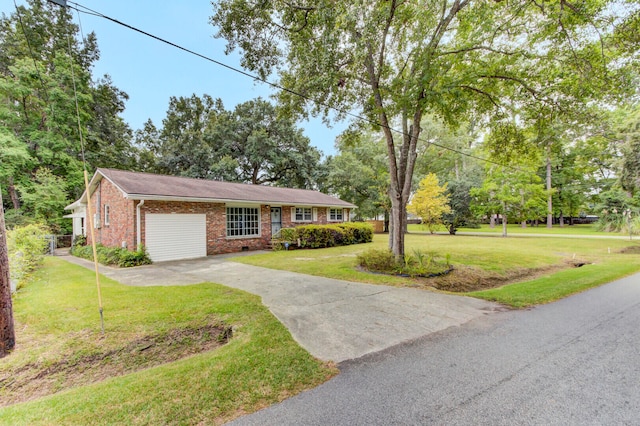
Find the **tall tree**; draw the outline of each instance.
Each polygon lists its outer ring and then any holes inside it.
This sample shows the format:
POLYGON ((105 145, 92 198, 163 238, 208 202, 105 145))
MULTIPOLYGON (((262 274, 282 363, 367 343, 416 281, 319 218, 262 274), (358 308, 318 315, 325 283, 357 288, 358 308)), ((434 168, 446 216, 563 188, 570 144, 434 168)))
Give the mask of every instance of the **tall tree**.
POLYGON ((147 136, 152 138, 146 140, 150 149, 154 151, 158 171, 162 173, 199 178, 208 178, 210 166, 215 157, 215 147, 211 145, 207 137, 220 116, 225 112, 222 101, 205 94, 201 97, 194 94, 190 97, 170 97, 166 117, 162 120, 163 127, 156 136, 157 140, 153 140, 155 128, 149 121, 145 126, 147 136))
POLYGON ((279 115, 276 106, 258 97, 257 99, 238 104, 231 113, 223 115, 210 134, 211 143, 221 155, 221 159, 228 163, 231 158, 237 162, 237 180, 254 184, 265 184, 303 188, 316 188, 317 175, 322 153, 310 145, 310 141, 290 118, 279 115))
POLYGON ((546 201, 546 192, 541 180, 535 173, 535 168, 526 164, 522 164, 517 168, 508 168, 492 165, 488 167, 487 174, 482 186, 471 190, 471 194, 474 199, 474 210, 486 214, 499 214, 502 220, 503 236, 507 237, 507 226, 509 219, 513 219, 525 226, 527 220, 538 218, 544 212, 546 201))
POLYGON ((277 109, 274 105, 260 98, 239 104, 231 112, 225 109, 220 99, 214 99, 206 94, 201 97, 194 94, 190 98, 172 97, 161 129, 157 129, 150 120, 145 123, 144 129, 136 133, 136 142, 141 149, 139 160, 144 168, 150 171, 200 178, 304 188, 316 187, 319 179, 321 152, 310 145, 310 141, 291 119, 279 116, 277 109))
POLYGON ((621 187, 633 196, 640 191, 640 104, 634 107, 618 111, 619 117, 616 124, 617 135, 622 147, 622 157, 620 167, 620 181, 621 187))
MULTIPOLYGON (((291 112, 321 114, 326 118, 344 118, 346 111, 356 109, 385 136, 390 176, 389 194, 392 204, 390 247, 399 260, 403 258, 406 209, 410 194, 422 119, 425 114, 432 113, 453 122, 472 109, 476 114, 510 107, 509 99, 535 98, 539 102, 554 103, 558 86, 547 91, 539 91, 539 82, 549 80, 542 63, 563 63, 565 74, 555 76, 560 83, 566 78, 595 78, 581 56, 569 53, 598 44, 586 35, 600 22, 594 17, 609 13, 610 2, 587 1, 579 8, 565 1, 541 4, 528 0, 488 2, 471 0, 401 1, 349 1, 319 0, 299 3, 282 0, 270 0, 257 3, 249 0, 221 0, 215 4, 211 22, 219 28, 218 36, 228 39, 227 52, 239 48, 242 52, 242 65, 265 78, 275 70, 280 72, 280 83, 286 90, 281 93, 291 112), (396 126, 400 129, 400 134, 391 129, 396 126)), ((589 56, 589 61, 606 61, 607 55, 589 56)), ((608 28, 596 28, 607 34, 608 28)))
POLYGON ((70 223, 62 218, 64 207, 70 203, 64 190, 64 183, 62 178, 53 174, 48 168, 39 168, 35 173, 33 185, 26 186, 23 188, 19 188, 24 204, 24 211, 37 220, 41 222, 47 223, 54 232, 58 233, 62 230, 71 226, 70 223))
POLYGON ((338 154, 326 159, 325 166, 328 172, 327 179, 319 186, 322 190, 336 195, 345 200, 351 202, 357 206, 356 214, 363 219, 376 217, 383 213, 387 219, 390 208, 390 204, 387 192, 389 180, 386 157, 386 146, 376 133, 369 132, 354 134, 346 130, 338 139, 336 143, 338 154))
POLYGON ((83 39, 68 10, 42 0, 28 0, 26 6, 18 6, 16 11, 9 16, 0 16, 0 125, 3 129, 2 142, 11 145, 10 155, 3 156, 3 169, 0 173, 0 182, 7 191, 14 209, 21 209, 23 195, 35 191, 36 171, 43 167, 60 178, 62 189, 70 199, 82 193, 83 182, 81 146, 76 114, 76 99, 78 104, 82 132, 87 141, 86 152, 89 168, 114 165, 129 167, 131 132, 118 114, 123 111, 126 94, 116 88, 107 77, 96 82, 92 81, 92 66, 99 56, 95 34, 90 33, 83 39))
POLYGON ((450 211, 442 215, 442 221, 451 235, 455 235, 459 227, 467 226, 475 222, 471 207, 471 190, 476 183, 472 180, 463 178, 448 182, 446 195, 448 195, 450 211))

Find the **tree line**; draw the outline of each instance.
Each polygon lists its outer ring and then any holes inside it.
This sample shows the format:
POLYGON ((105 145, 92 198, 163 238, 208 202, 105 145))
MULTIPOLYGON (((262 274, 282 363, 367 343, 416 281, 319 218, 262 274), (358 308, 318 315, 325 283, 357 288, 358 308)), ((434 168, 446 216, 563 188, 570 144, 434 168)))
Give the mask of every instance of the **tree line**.
MULTIPOLYGON (((275 103, 258 98, 226 110, 221 100, 207 94, 170 98, 163 123, 146 122, 142 129, 134 130, 121 118, 129 95, 117 88, 108 75, 95 77, 91 68, 100 55, 95 33, 82 38, 68 11, 40 0, 32 0, 0 21, 0 181, 9 227, 34 220, 45 221, 57 231, 64 232, 71 225, 61 218, 64 206, 81 196, 83 164, 92 172, 100 166, 201 178, 317 189, 353 202, 361 219, 386 213, 391 225, 390 248, 401 254, 407 206, 423 178, 433 173, 445 187, 450 205, 444 213, 453 229, 472 217, 506 217, 513 221, 567 221, 584 213, 614 215, 635 208, 640 172, 638 129, 638 7, 628 6, 623 13, 612 13, 621 5, 617 1, 540 4, 530 1, 484 3, 471 1, 350 3, 318 1, 303 9, 287 2, 268 2, 258 7, 243 0, 223 0, 214 5, 212 21, 231 49, 240 47, 246 68, 266 77, 276 72, 285 90, 275 103), (295 120, 313 114, 343 119, 349 110, 361 116, 336 140, 336 155, 326 156, 312 145, 295 120)), ((614 230, 622 219, 613 217, 609 223, 614 230)))
POLYGON ((83 172, 85 165, 91 175, 97 167, 114 168, 258 184, 316 188, 323 179, 322 153, 312 145, 293 119, 283 116, 273 104, 260 98, 243 103, 230 110, 225 109, 221 100, 207 95, 169 98, 166 116, 158 127, 149 119, 142 129, 134 131, 122 117, 128 95, 117 87, 108 75, 95 77, 91 69, 100 56, 97 38, 93 32, 81 39, 79 29, 68 10, 41 0, 30 0, 15 12, 0 18, 0 180, 8 228, 35 221, 44 222, 56 233, 70 232, 70 221, 63 219, 64 207, 80 197, 84 189, 83 172))

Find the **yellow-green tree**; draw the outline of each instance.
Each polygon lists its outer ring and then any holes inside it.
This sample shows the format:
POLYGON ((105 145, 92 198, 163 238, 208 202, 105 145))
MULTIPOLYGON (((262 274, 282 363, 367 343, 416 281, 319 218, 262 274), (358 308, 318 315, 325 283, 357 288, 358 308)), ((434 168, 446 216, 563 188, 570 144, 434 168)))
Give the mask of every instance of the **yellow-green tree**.
POLYGON ((426 225, 432 234, 438 227, 443 226, 442 219, 443 214, 450 213, 449 198, 446 193, 446 183, 440 187, 437 176, 433 173, 429 173, 419 182, 419 188, 412 198, 408 207, 408 211, 420 217, 424 225, 426 225))

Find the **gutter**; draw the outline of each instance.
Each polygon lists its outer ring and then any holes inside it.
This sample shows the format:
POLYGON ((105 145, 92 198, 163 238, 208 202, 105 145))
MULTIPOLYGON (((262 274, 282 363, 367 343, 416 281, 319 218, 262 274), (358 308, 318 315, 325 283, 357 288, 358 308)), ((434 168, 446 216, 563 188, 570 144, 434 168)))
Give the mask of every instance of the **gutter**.
POLYGON ((136 206, 136 210, 137 230, 137 234, 136 249, 140 251, 141 243, 141 206, 144 205, 145 200, 141 200, 136 206))

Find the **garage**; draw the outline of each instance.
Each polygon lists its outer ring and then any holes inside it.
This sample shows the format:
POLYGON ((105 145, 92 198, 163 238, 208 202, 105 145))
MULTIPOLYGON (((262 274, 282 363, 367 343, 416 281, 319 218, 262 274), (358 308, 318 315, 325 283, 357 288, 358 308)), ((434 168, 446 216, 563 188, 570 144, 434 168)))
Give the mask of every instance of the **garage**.
POLYGON ((206 237, 206 214, 151 214, 147 213, 145 217, 145 245, 151 260, 155 262, 203 257, 207 256, 206 237))

